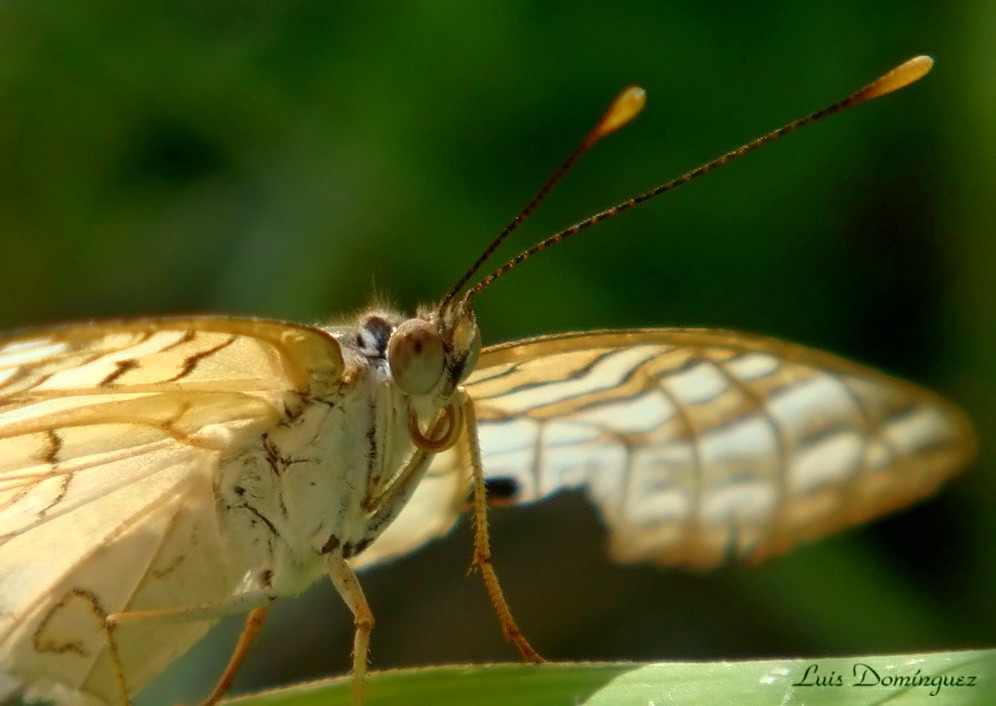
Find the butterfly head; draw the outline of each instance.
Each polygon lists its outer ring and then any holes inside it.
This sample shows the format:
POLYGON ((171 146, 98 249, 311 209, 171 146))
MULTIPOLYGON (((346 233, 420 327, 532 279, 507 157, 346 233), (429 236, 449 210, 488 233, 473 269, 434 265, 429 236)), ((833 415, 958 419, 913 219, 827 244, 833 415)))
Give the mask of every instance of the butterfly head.
POLYGON ((440 308, 419 311, 418 315, 399 323, 391 333, 387 348, 387 357, 395 383, 407 394, 418 397, 430 395, 451 396, 457 385, 467 377, 475 366, 481 346, 481 340, 470 297, 464 297, 440 308))
POLYGON ((394 383, 407 397, 407 426, 411 440, 421 450, 434 453, 447 449, 456 441, 462 428, 462 399, 456 392, 458 386, 474 369, 481 346, 481 339, 472 308, 470 295, 435 308, 420 310, 416 316, 399 322, 394 326, 386 343, 386 357, 394 383), (437 415, 441 415, 423 431, 423 424, 437 415))

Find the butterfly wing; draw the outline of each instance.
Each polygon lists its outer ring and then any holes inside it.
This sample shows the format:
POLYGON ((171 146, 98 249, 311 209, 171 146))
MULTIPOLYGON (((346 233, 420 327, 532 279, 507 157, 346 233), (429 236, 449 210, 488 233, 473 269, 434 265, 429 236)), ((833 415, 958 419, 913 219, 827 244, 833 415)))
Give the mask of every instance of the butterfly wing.
MULTIPOLYGON (((844 527, 873 518, 925 496, 969 461, 975 450, 974 432, 962 413, 932 392, 829 354, 772 339, 725 331, 663 329, 574 333, 543 337, 486 349, 465 386, 475 401, 486 478, 502 487, 511 502, 533 502, 570 488, 585 491, 609 528, 612 554, 618 560, 707 568, 730 558, 758 561, 844 527)), ((408 507, 363 558, 369 563, 406 550, 447 529, 466 504, 468 475, 457 452, 450 452, 433 463, 429 485, 419 488, 408 507), (417 524, 425 506, 448 512, 428 527, 417 524)))
POLYGON ((229 560, 215 508, 213 475, 222 459, 236 455, 247 443, 278 422, 317 379, 331 379, 342 371, 339 346, 321 331, 274 322, 219 319, 189 319, 90 324, 48 330, 0 342, 0 697, 22 691, 62 703, 119 702, 122 677, 132 693, 204 633, 209 623, 125 623, 116 631, 117 654, 112 654, 102 622, 106 613, 194 606, 232 596, 244 570, 229 560))

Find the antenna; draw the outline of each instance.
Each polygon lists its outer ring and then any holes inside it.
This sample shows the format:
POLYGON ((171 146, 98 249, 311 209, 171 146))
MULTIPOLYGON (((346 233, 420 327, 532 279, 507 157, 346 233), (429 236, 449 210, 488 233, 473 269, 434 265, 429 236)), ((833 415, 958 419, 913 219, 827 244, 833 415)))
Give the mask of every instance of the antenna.
MULTIPOLYGON (((784 136, 816 121, 893 92, 912 84, 927 74, 933 65, 933 60, 927 56, 917 56, 905 62, 843 99, 835 103, 765 134, 704 164, 668 182, 593 215, 537 243, 506 262, 471 288, 467 294, 474 297, 505 274, 536 254, 601 222, 614 217, 634 207, 702 176, 784 136)), ((499 237, 488 249, 471 271, 475 271, 486 257, 491 254, 503 238, 499 237)), ((467 275, 448 297, 447 301, 470 279, 467 275)), ((569 159, 564 165, 574 163, 569 159)), ((558 170, 556 177, 564 170, 558 170)))
POLYGON ((646 102, 646 93, 640 86, 632 86, 627 88, 617 96, 596 125, 584 138, 574 151, 566 158, 541 187, 534 197, 509 223, 491 243, 445 297, 440 305, 440 309, 444 309, 505 240, 536 208, 584 154, 601 139, 633 120, 642 110, 646 102))

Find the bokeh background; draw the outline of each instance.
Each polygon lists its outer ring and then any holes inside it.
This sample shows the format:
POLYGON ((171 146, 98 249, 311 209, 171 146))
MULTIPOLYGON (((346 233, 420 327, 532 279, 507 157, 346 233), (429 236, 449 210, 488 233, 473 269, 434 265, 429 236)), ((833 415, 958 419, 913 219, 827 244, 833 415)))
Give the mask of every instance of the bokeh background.
MULTIPOLYGON (((673 3, 342 3, 319 1, 139 4, 10 0, 0 4, 0 324, 6 329, 77 318, 220 311, 309 322, 360 308, 378 290, 406 308, 441 295, 528 197, 622 86, 640 82, 649 92, 649 107, 638 121, 596 149, 505 250, 507 255, 570 222, 665 179, 783 122, 830 102, 907 57, 928 52, 939 60, 931 76, 916 86, 815 127, 535 259, 479 299, 485 343, 572 329, 654 325, 716 325, 776 335, 847 355, 938 389, 963 405, 976 422, 983 448, 978 462, 933 499, 887 519, 796 551, 759 568, 734 566, 704 575, 609 564, 596 517, 581 498, 567 496, 541 506, 493 513, 496 562, 521 625, 541 652, 553 659, 705 659, 848 654, 992 646, 996 640, 996 462, 989 441, 996 419, 996 378, 991 357, 996 337, 996 81, 996 7, 991 2, 673 3)), ((378 620, 371 657, 377 668, 455 662, 513 660, 477 578, 465 578, 471 538, 465 523, 446 539, 361 577, 378 620)), ((324 581, 298 599, 281 601, 236 684, 238 691, 345 671, 348 664, 352 620, 324 581)), ((240 621, 225 622, 146 694, 146 704, 196 700, 226 662, 240 621)))

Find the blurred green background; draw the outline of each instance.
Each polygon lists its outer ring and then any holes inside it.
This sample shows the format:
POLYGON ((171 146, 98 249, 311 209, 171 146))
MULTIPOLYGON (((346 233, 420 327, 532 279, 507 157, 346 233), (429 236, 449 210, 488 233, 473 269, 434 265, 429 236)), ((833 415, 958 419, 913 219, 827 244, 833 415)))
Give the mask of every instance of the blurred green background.
MULTIPOLYGON (((541 506, 493 513, 495 561, 520 624, 541 652, 553 659, 707 659, 887 652, 987 646, 996 644, 996 484, 988 435, 996 421, 996 380, 991 361, 995 338, 996 10, 992 2, 674 3, 336 3, 316 1, 141 4, 33 1, 0 3, 0 324, 6 329, 76 318, 217 311, 312 322, 361 307, 378 290, 406 309, 442 295, 576 142, 619 88, 635 82, 647 87, 650 104, 641 119, 597 148, 503 252, 507 255, 578 218, 681 172, 748 138, 836 99, 912 54, 930 53, 939 63, 923 83, 801 133, 534 260, 487 292, 478 305, 486 343, 572 329, 653 325, 703 325, 751 330, 825 348, 921 382, 957 400, 977 422, 983 453, 970 470, 925 504, 755 568, 735 566, 704 575, 609 564, 596 518, 582 499, 567 496, 541 506)), ((479 579, 464 577, 472 546, 465 523, 447 539, 361 577, 378 622, 372 649, 373 667, 517 659, 502 639, 479 579)), ((297 600, 281 601, 236 684, 237 691, 341 672, 348 667, 352 619, 324 581, 297 600)), ((240 625, 227 621, 148 692, 144 703, 191 702, 221 672, 240 625)))

